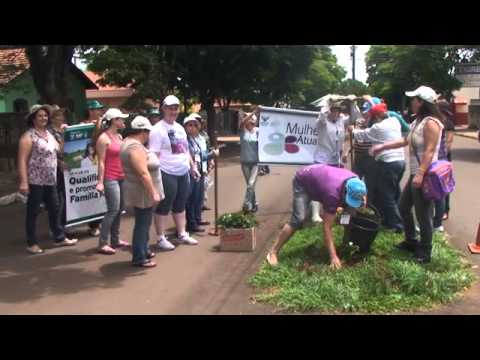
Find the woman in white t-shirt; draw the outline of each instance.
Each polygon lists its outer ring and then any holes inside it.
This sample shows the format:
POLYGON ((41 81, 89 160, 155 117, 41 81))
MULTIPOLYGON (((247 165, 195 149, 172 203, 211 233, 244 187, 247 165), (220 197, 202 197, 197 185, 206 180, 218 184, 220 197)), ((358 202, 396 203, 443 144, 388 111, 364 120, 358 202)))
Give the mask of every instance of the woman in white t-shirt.
POLYGON ((169 242, 165 234, 169 212, 172 212, 177 231, 179 243, 191 245, 197 245, 198 241, 190 237, 186 229, 186 222, 185 209, 190 187, 190 177, 196 179, 201 177, 194 164, 193 160, 190 155, 186 133, 183 127, 176 122, 179 112, 180 101, 177 97, 170 95, 164 99, 162 108, 164 117, 153 127, 149 137, 149 149, 158 156, 165 195, 165 197, 159 204, 155 211, 155 226, 158 237, 158 247, 162 250, 172 250, 176 247, 169 242))

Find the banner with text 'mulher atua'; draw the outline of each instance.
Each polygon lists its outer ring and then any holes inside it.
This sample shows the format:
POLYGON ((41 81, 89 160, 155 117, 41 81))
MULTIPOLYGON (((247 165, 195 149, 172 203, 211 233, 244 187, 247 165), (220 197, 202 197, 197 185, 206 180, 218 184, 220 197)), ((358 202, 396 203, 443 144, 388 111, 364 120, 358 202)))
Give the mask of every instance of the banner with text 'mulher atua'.
POLYGON ((316 112, 266 107, 260 107, 259 132, 259 160, 261 163, 282 164, 310 164, 314 162, 314 155, 317 147, 318 135, 318 131, 315 124, 319 114, 320 113, 316 112))

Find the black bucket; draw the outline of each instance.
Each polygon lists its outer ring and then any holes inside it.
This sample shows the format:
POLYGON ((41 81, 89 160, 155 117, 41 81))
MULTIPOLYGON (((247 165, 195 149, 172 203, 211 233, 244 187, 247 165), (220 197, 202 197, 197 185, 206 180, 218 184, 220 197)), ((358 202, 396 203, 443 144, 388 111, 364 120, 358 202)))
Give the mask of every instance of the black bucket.
POLYGON ((346 243, 351 242, 359 247, 359 252, 362 254, 368 253, 378 233, 382 220, 381 216, 377 209, 372 206, 368 206, 375 212, 375 216, 365 216, 358 213, 351 218, 349 226, 346 228, 345 239, 346 243))

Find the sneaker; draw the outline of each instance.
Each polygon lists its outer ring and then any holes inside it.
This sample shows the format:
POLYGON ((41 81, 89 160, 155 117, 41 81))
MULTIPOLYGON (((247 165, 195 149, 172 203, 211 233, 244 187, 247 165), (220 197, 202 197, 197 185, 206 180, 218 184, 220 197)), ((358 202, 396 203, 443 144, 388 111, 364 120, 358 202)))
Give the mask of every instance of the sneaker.
POLYGON ((178 238, 178 242, 182 244, 191 245, 198 245, 198 241, 190 237, 188 232, 183 233, 185 234, 179 236, 178 238))
POLYGON ((322 223, 323 221, 323 219, 319 216, 315 216, 317 217, 313 217, 312 220, 313 223, 322 223))
POLYGON ((78 243, 78 239, 70 239, 66 238, 62 241, 58 242, 54 242, 54 246, 59 247, 69 246, 73 246, 78 243))
POLYGON ((170 242, 168 240, 166 236, 161 236, 158 241, 157 243, 157 247, 161 250, 168 251, 174 250, 175 248, 175 246, 170 242))
POLYGON ((90 236, 95 237, 99 236, 100 234, 100 230, 97 228, 92 228, 94 229, 90 229, 89 232, 90 236))
POLYGON ((437 232, 443 233, 444 232, 444 228, 442 224, 441 226, 434 228, 434 231, 437 232))

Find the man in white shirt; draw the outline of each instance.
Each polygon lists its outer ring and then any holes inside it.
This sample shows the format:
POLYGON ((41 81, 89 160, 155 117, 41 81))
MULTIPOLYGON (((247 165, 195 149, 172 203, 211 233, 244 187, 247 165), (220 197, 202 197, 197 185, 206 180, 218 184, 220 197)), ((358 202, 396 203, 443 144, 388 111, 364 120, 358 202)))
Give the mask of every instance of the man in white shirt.
POLYGON ((150 133, 149 142, 149 147, 152 152, 156 153, 159 158, 161 174, 165 193, 165 197, 159 204, 155 212, 155 226, 158 237, 158 247, 162 250, 172 250, 176 247, 169 242, 165 234, 168 215, 171 211, 176 225, 179 243, 191 245, 197 245, 198 241, 190 237, 186 230, 185 206, 189 194, 190 182, 190 176, 197 178, 201 177, 195 166, 192 166, 193 162, 189 151, 186 132, 182 126, 176 122, 179 112, 180 101, 177 97, 170 95, 163 100, 163 119, 156 124, 150 133))
MULTIPOLYGON (((396 148, 398 149, 385 150, 379 153, 375 156, 376 164, 376 175, 377 179, 374 191, 374 198, 373 205, 380 210, 384 218, 384 225, 389 229, 399 232, 403 231, 402 219, 399 212, 398 206, 401 192, 400 187, 400 182, 405 170, 405 157, 404 148, 396 148)), ((353 135, 356 140, 370 142, 375 145, 391 141, 396 141, 402 139, 401 126, 397 118, 388 116, 387 106, 384 102, 373 106, 369 112, 374 124, 370 128, 364 129, 354 129, 349 126, 349 130, 353 135)))

